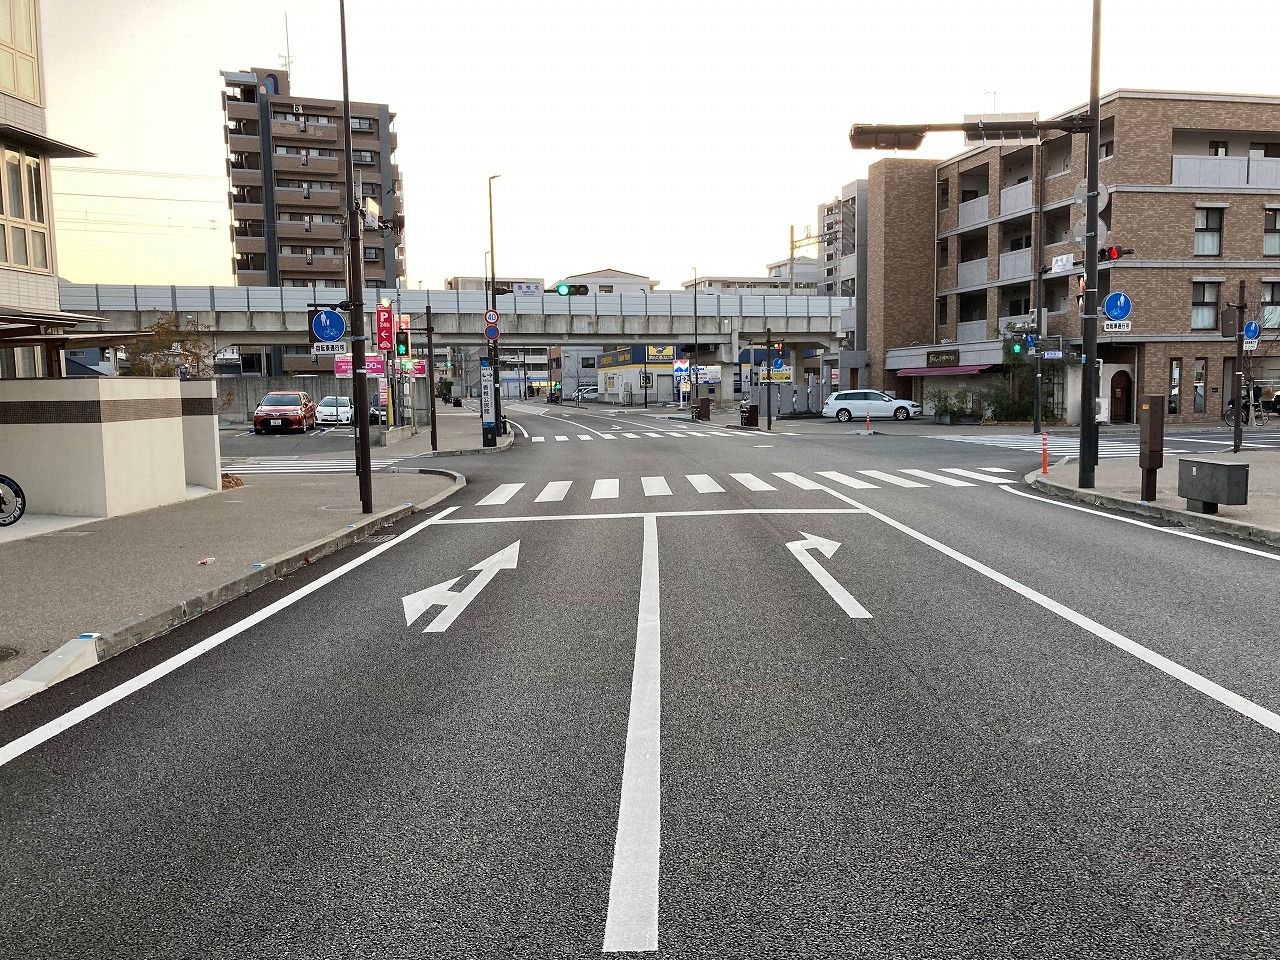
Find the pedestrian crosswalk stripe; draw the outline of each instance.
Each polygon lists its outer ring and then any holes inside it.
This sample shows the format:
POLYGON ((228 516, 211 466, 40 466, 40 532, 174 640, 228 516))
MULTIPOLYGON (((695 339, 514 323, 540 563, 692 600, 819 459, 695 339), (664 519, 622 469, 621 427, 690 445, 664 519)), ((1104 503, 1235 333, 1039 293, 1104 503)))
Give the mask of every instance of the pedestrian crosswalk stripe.
POLYGON ((589 441, 595 438, 590 435, 578 435, 578 440, 584 440, 589 441))
POLYGON ((686 435, 691 436, 702 437, 707 435, 706 433, 702 432, 688 431, 686 435))
POLYGON ((554 437, 556 441, 560 442, 569 440, 569 437, 566 435, 558 435, 554 437))
POLYGON ((778 489, 752 474, 748 473, 733 473, 729 475, 736 480, 749 490, 758 492, 771 491, 778 489))
POLYGON ((876 470, 859 470, 860 474, 892 484, 897 486, 909 488, 917 488, 927 486, 916 481, 898 477, 891 474, 876 470))
POLYGON ((1011 478, 1001 477, 993 477, 980 473, 959 468, 943 468, 944 472, 982 481, 1001 484, 1014 482, 1011 478))
MULTIPOLYGON (((1037 453, 1042 452, 1042 438, 1037 435, 934 435, 926 438, 985 445, 1037 453)), ((1136 440, 1120 440, 1100 438, 1098 442, 1098 453, 1100 457, 1121 457, 1136 456, 1140 451, 1136 440)), ((1048 451, 1056 456, 1073 456, 1079 453, 1079 438, 1075 436, 1049 436, 1048 451)), ((1166 448, 1164 453, 1185 453, 1187 450, 1166 448)))
POLYGON ((733 436, 733 434, 715 431, 709 431, 707 435, 711 436, 722 437, 726 437, 733 436))
POLYGON ((980 467, 979 469, 987 472, 998 473, 1013 473, 1016 472, 1008 468, 998 467, 980 467))
POLYGON ((619 495, 619 480, 615 478, 613 479, 596 479, 590 499, 616 499, 619 495))
POLYGON ((793 472, 773 472, 775 476, 804 490, 820 490, 824 489, 822 485, 798 474, 793 472))
POLYGON ((853 489, 875 489, 876 485, 847 475, 843 473, 835 471, 818 471, 819 475, 823 476, 849 487, 853 489))
MULTIPOLYGON (((240 463, 224 460, 223 467, 226 472, 241 475, 296 474, 313 473, 355 473, 355 458, 313 459, 294 459, 281 457, 252 460, 240 463)), ((370 459, 371 468, 376 471, 393 466, 405 458, 370 459)))
POLYGON ((624 437, 634 439, 638 438, 638 434, 624 432, 623 435, 624 437))
POLYGON ((611 433, 601 433, 600 435, 602 439, 607 439, 612 440, 617 438, 611 433))
POLYGON ((572 481, 553 481, 548 483, 535 499, 535 502, 551 502, 562 501, 572 485, 572 481))
POLYGON ((653 437, 657 438, 662 436, 662 434, 655 432, 645 432, 645 436, 653 437))
POLYGON ((645 496, 670 496, 672 492, 665 478, 661 476, 642 477, 643 492, 645 496))
POLYGON ((536 436, 531 438, 532 442, 536 443, 545 442, 546 438, 543 436, 536 436))
POLYGON ((496 488, 487 496, 479 501, 478 505, 499 505, 504 504, 510 500, 517 492, 526 485, 523 483, 507 483, 500 485, 496 488))
POLYGON ((715 481, 709 475, 701 474, 696 475, 686 475, 686 477, 694 488, 699 493, 711 493, 724 492, 724 488, 715 481))
POLYGON ((937 474, 918 469, 910 468, 904 468, 902 472, 927 480, 949 486, 958 487, 973 487, 978 485, 971 482, 937 474))

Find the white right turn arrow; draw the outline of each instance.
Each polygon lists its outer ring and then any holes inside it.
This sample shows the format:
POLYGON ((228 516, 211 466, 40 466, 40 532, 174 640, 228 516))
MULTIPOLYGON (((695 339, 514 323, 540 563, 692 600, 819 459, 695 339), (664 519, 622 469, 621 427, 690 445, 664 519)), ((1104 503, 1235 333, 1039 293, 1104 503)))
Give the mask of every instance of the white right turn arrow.
POLYGON ((871 619, 872 615, 846 590, 825 569, 809 551, 817 550, 826 558, 830 558, 842 544, 800 531, 806 539, 789 543, 786 546, 804 566, 805 568, 851 618, 871 619))

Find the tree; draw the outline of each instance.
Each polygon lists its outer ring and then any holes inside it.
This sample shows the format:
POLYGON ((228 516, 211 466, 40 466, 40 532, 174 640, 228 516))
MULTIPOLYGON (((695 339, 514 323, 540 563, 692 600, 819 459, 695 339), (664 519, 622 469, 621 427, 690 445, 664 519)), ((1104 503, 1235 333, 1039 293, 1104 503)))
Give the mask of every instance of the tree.
POLYGON ((160 315, 146 328, 147 336, 134 341, 127 349, 128 367, 121 372, 128 376, 201 378, 213 376, 215 371, 214 351, 204 336, 212 328, 192 322, 181 326, 173 314, 160 315))

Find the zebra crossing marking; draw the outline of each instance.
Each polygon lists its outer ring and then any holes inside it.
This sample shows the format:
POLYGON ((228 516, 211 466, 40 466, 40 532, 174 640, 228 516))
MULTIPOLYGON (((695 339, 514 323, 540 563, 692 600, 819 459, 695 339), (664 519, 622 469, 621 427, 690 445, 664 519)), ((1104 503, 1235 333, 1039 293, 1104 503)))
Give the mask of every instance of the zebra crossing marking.
POLYGON ((1003 477, 994 477, 981 473, 960 468, 943 468, 944 472, 990 483, 1005 484, 1014 482, 1011 478, 1003 477))
MULTIPOLYGON (((226 472, 241 475, 275 475, 355 473, 355 458, 315 459, 300 459, 299 458, 265 458, 238 463, 224 460, 223 467, 226 472)), ((398 464, 404 457, 371 459, 371 468, 375 471, 385 470, 398 464)))
POLYGON ((919 488, 927 486, 914 480, 898 477, 882 471, 874 470, 859 470, 860 474, 894 485, 906 488, 919 488))
POLYGON ((617 438, 611 433, 601 433, 600 436, 602 439, 606 439, 613 440, 617 438))
POLYGON ((724 488, 708 475, 704 474, 698 474, 694 475, 686 475, 686 478, 699 494, 711 493, 724 492, 724 488))
POLYGON ((818 471, 818 475, 826 477, 852 489, 875 489, 876 485, 847 475, 837 471, 818 471))
POLYGON ((555 435, 555 441, 560 442, 568 441, 569 437, 566 435, 555 435))
POLYGON ((640 436, 637 434, 624 432, 623 435, 624 437, 634 439, 636 439, 640 436))
POLYGON ((484 498, 478 502, 478 506, 499 505, 507 503, 518 491, 524 487, 525 483, 507 483, 500 485, 484 498))
POLYGON ((996 473, 1013 473, 1017 472, 1008 468, 984 466, 977 468, 987 472, 996 473))
MULTIPOLYGON (((1039 436, 1025 435, 933 435, 925 438, 992 446, 1035 453, 1040 453, 1042 449, 1042 440, 1039 436)), ((1137 440, 1119 440, 1100 438, 1098 442, 1099 457, 1122 457, 1135 456, 1140 452, 1137 440)), ((1074 436, 1051 436, 1048 441, 1049 452, 1056 455, 1076 455, 1079 450, 1079 439, 1074 436)), ((1187 450, 1166 448, 1165 453, 1185 453, 1187 450)))
POLYGON ((554 502, 563 501, 569 490, 572 485, 572 481, 552 481, 547 484, 535 499, 535 502, 554 502))
POLYGON ((924 470, 912 468, 905 468, 901 472, 927 480, 948 486, 957 487, 975 487, 977 484, 951 477, 933 473, 924 470))
POLYGON ((785 481, 794 485, 803 490, 820 490, 824 489, 822 485, 803 476, 793 472, 775 472, 774 475, 785 481))
POLYGON ((531 438, 532 443, 538 443, 545 442, 546 437, 542 436, 536 436, 531 438))
POLYGON ((596 479, 591 495, 591 499, 617 499, 619 496, 619 480, 615 478, 609 479, 596 479))
POLYGON ((579 440, 589 441, 595 438, 590 435, 578 435, 579 440))
POLYGON ((731 473, 730 476, 749 490, 759 492, 776 491, 777 488, 764 481, 752 474, 748 473, 731 473))
POLYGON ((641 477, 644 495, 647 497, 652 496, 671 496, 672 492, 669 485, 664 477, 660 476, 641 477))

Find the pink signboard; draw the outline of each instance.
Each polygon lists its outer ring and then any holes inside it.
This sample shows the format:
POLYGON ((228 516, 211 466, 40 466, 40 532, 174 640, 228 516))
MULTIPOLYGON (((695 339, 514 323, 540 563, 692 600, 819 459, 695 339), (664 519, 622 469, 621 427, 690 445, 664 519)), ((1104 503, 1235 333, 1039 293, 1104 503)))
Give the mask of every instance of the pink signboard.
POLYGON ((334 372, 336 377, 342 379, 348 379, 352 378, 352 359, 348 357, 339 356, 334 358, 334 372))
POLYGON ((416 376, 426 376, 427 372, 425 360, 414 360, 413 367, 413 374, 416 376))
MULTIPOLYGON (((334 373, 337 378, 351 378, 353 374, 353 359, 349 356, 334 358, 334 373)), ((365 360, 365 371, 368 376, 383 376, 385 368, 385 363, 382 357, 369 354, 365 360)))

